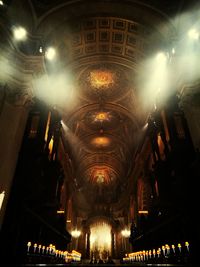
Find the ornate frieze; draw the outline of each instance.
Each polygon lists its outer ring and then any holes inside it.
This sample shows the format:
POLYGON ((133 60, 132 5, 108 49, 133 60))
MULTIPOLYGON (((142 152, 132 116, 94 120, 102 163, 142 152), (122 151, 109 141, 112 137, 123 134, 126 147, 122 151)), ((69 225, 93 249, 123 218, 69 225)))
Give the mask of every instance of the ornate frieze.
POLYGON ((33 56, 29 57, 21 54, 14 50, 10 51, 6 50, 2 50, 0 56, 0 65, 1 69, 0 76, 0 85, 1 89, 0 98, 1 108, 3 104, 3 101, 7 101, 11 104, 19 106, 25 106, 31 104, 34 96, 34 82, 33 84, 34 79, 39 77, 45 74, 45 68, 43 58, 42 56, 33 56))

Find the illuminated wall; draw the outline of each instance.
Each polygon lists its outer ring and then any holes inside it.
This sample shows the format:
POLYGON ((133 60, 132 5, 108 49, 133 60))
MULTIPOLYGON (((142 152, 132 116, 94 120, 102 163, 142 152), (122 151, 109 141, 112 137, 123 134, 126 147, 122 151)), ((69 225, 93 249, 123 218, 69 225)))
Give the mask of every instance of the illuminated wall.
POLYGON ((103 221, 99 222, 97 222, 91 225, 90 230, 90 253, 96 258, 105 258, 109 255, 111 254, 111 226, 107 223, 103 221))

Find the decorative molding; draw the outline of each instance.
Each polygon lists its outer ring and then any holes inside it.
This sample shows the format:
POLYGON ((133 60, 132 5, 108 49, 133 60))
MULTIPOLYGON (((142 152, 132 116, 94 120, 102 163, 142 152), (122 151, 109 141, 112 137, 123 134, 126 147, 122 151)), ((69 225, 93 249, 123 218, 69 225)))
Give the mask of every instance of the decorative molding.
POLYGON ((0 109, 2 109, 4 100, 13 105, 20 106, 30 106, 33 102, 34 95, 33 91, 33 80, 45 74, 46 72, 44 61, 44 56, 26 56, 14 50, 10 51, 8 49, 0 50, 1 54, 0 55, 0 62, 2 66, 0 76, 0 86, 1 90, 0 103, 0 109))
POLYGON ((191 108, 191 106, 194 108, 199 108, 200 106, 200 82, 199 80, 195 82, 197 83, 189 84, 185 85, 181 87, 178 94, 179 102, 179 107, 182 109, 187 108, 191 108))
POLYGON ((6 102, 15 106, 21 106, 28 107, 33 104, 33 97, 31 93, 30 92, 29 88, 25 87, 18 87, 20 88, 15 87, 11 87, 6 84, 4 85, 0 84, 0 92, 1 90, 0 99, 0 111, 2 110, 5 100, 6 102))

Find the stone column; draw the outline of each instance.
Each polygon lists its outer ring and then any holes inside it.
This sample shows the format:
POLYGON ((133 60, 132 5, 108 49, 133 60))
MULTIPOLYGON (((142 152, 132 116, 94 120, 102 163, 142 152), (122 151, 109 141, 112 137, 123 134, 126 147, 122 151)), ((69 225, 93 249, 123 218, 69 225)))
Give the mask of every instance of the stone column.
POLYGON ((0 57, 1 63, 4 67, 0 73, 0 146, 0 196, 4 196, 4 197, 0 211, 0 230, 2 225, 8 199, 12 184, 19 153, 29 112, 34 94, 34 85, 33 81, 34 77, 39 77, 45 73, 43 57, 36 56, 34 57, 29 57, 22 54, 18 54, 15 50, 5 51, 0 47, 0 57))
POLYGON ((89 260, 90 256, 90 231, 88 230, 86 234, 86 258, 88 258, 89 260))
POLYGON ((115 238, 115 234, 113 230, 111 232, 111 257, 114 258, 116 257, 116 253, 115 252, 116 250, 115 241, 116 243, 115 238))
POLYGON ((179 105, 180 107, 183 111, 185 115, 190 133, 194 147, 195 149, 200 151, 200 84, 198 84, 193 87, 189 87, 189 86, 185 88, 180 97, 179 105))
POLYGON ((7 202, 9 197, 10 189, 11 188, 17 162, 25 127, 30 106, 30 98, 28 94, 23 94, 18 92, 23 90, 16 90, 13 88, 5 87, 5 95, 1 104, 0 123, 0 151, 1 149, 0 158, 0 193, 4 192, 4 198, 0 212, 0 225, 2 225, 3 220, 7 202))

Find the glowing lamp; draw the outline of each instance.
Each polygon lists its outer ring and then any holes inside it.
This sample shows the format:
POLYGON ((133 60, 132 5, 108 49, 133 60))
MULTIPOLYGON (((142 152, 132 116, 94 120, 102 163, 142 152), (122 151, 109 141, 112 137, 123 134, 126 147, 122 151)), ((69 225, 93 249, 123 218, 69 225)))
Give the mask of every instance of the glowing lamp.
POLYGON ((72 231, 71 234, 74 238, 78 238, 81 234, 81 231, 80 231, 76 229, 72 231))
POLYGON ((126 238, 130 236, 130 230, 126 229, 125 229, 121 231, 122 236, 124 236, 126 238))
POLYGON ((3 1, 0 0, 0 6, 3 6, 4 5, 3 1))
POLYGON ((141 214, 148 214, 148 211, 146 210, 139 210, 138 213, 141 214))
POLYGON ((66 212, 63 210, 57 210, 57 214, 64 214, 66 212))
POLYGON ((27 35, 27 32, 25 28, 21 27, 15 27, 13 31, 14 37, 17 41, 21 41, 26 39, 27 35))
POLYGON ((49 60, 50 60, 50 61, 54 59, 56 55, 56 51, 53 47, 49 47, 46 51, 45 53, 45 57, 49 60))

